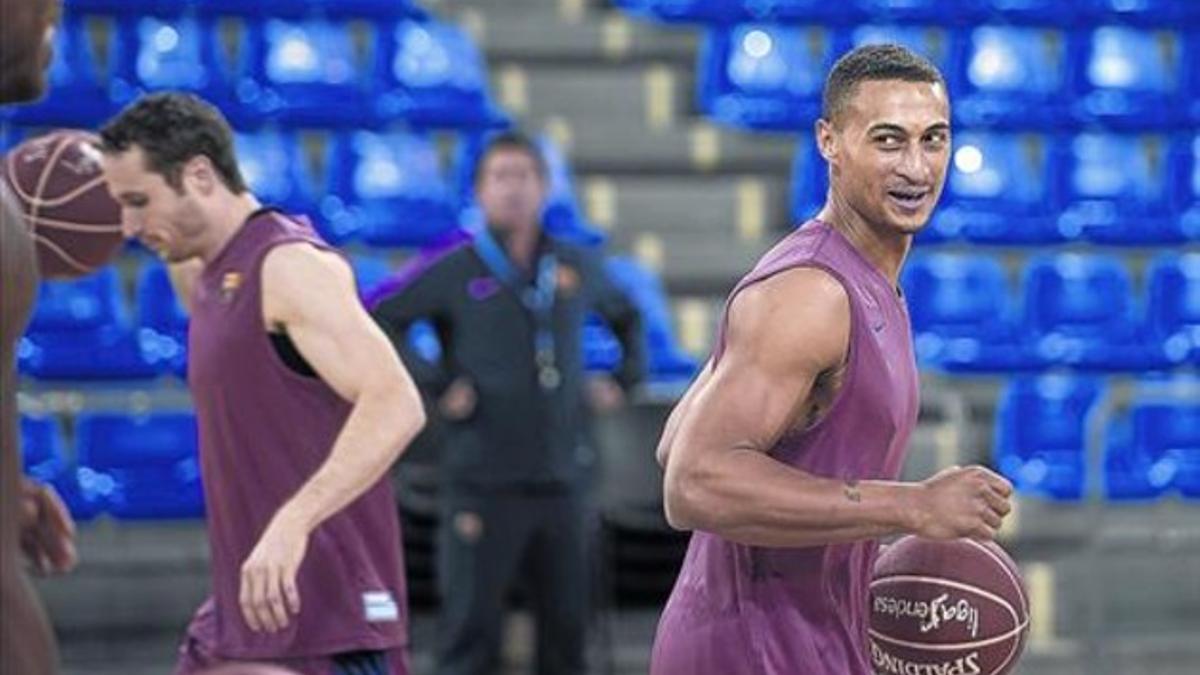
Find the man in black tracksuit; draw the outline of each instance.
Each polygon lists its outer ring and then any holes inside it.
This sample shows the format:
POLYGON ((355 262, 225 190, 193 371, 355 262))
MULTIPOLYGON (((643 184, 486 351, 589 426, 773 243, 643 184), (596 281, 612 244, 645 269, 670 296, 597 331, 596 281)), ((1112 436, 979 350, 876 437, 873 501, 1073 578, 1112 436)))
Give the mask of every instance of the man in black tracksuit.
POLYGON ((590 460, 582 443, 585 404, 601 410, 619 405, 626 390, 640 379, 645 364, 639 314, 627 298, 608 282, 597 253, 544 236, 539 221, 547 185, 546 167, 537 146, 518 134, 503 134, 490 141, 476 166, 476 192, 489 226, 474 241, 419 264, 412 281, 378 303, 374 315, 393 340, 418 383, 432 397, 451 430, 442 461, 438 569, 442 606, 438 651, 438 675, 487 675, 498 672, 503 602, 524 560, 537 622, 537 672, 543 675, 583 673, 589 580, 588 547, 591 529, 587 495, 590 460), (606 319, 621 341, 625 357, 614 377, 584 375, 581 340, 585 315, 594 310, 606 319), (444 351, 437 365, 414 354, 406 336, 409 326, 419 318, 431 321, 444 351))

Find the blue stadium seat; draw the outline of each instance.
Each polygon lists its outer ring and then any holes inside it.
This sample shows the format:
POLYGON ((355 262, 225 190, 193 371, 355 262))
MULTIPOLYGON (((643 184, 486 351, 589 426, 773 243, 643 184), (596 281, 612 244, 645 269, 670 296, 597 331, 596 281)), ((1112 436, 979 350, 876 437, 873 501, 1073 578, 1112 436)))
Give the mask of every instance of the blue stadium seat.
POLYGON ((837 52, 841 53, 865 45, 890 43, 901 45, 926 58, 941 71, 946 79, 950 95, 958 91, 956 67, 962 48, 960 34, 937 25, 877 24, 860 24, 848 29, 847 33, 838 37, 837 52))
POLYGON ((367 242, 379 246, 420 246, 434 241, 455 228, 457 221, 449 190, 442 175, 437 150, 429 138, 420 134, 397 132, 378 134, 366 130, 337 135, 331 149, 332 175, 332 191, 344 201, 351 217, 367 242))
POLYGON ((1188 498, 1200 497, 1200 395, 1190 401, 1140 402, 1133 407, 1128 418, 1119 418, 1110 426, 1105 461, 1105 475, 1107 492, 1110 498, 1122 500, 1156 498, 1175 486, 1188 498))
POLYGON ((974 0, 977 6, 977 11, 981 20, 1011 23, 1064 26, 1065 27, 1077 25, 1080 18, 1080 12, 1077 3, 1058 0, 974 0))
POLYGON ((1024 275, 1024 310, 1023 332, 1036 343, 1037 354, 1047 363, 1093 371, 1134 372, 1166 367, 1178 362, 1179 355, 1168 355, 1162 344, 1154 341, 1147 335, 1132 294, 1131 278, 1118 258, 1096 254, 1064 253, 1039 255, 1031 261, 1024 275))
POLYGON ((1159 256, 1152 262, 1148 271, 1148 320, 1147 333, 1156 341, 1163 345, 1169 358, 1179 361, 1189 355, 1193 363, 1200 364, 1200 253, 1193 252, 1184 254, 1165 253, 1159 256))
POLYGON ((1184 121, 1188 107, 1182 97, 1184 65, 1190 56, 1185 55, 1185 42, 1177 31, 1163 29, 1151 30, 1125 26, 1110 25, 1096 27, 1087 37, 1079 55, 1080 61, 1076 69, 1079 96, 1075 103, 1075 117, 1082 122, 1099 122, 1112 127, 1136 130, 1171 127, 1184 121))
POLYGON ((129 102, 142 92, 160 90, 183 90, 193 92, 218 107, 234 125, 252 124, 258 119, 253 104, 258 91, 256 87, 247 88, 240 79, 249 48, 244 39, 237 39, 237 52, 243 59, 230 59, 222 47, 222 36, 215 17, 185 12, 177 8, 160 14, 129 13, 118 17, 116 29, 116 56, 110 88, 113 99, 121 103, 129 102))
POLYGON ((268 127, 259 130, 235 133, 235 146, 242 175, 250 190, 263 202, 293 213, 312 214, 319 209, 318 195, 320 190, 312 171, 308 154, 300 137, 295 134, 275 128, 268 127))
MULTIPOLYGON (((1200 133, 1196 133, 1191 139, 1189 144, 1187 140, 1182 141, 1185 147, 1183 165, 1177 181, 1181 204, 1179 223, 1179 228, 1189 241, 1200 241, 1200 133), (1190 152, 1186 150, 1190 144, 1190 152)), ((1200 95, 1200 86, 1196 90, 1200 95)))
POLYGON ((380 48, 379 32, 367 26, 312 17, 301 20, 286 20, 272 17, 250 23, 248 39, 254 53, 262 56, 250 66, 253 78, 264 86, 256 103, 262 117, 290 124, 329 127, 358 127, 374 125, 377 121, 374 104, 377 85, 371 69, 377 57, 370 54, 360 59, 356 47, 356 31, 362 30, 368 33, 357 37, 366 43, 368 53, 380 48))
POLYGON ((825 202, 828 189, 828 167, 821 155, 811 134, 798 134, 796 141, 796 146, 791 168, 790 209, 793 224, 799 225, 816 215, 825 202))
POLYGON ((687 379, 693 376, 697 368, 697 361, 680 348, 675 335, 672 316, 666 294, 660 279, 652 272, 632 258, 612 256, 606 260, 605 269, 611 282, 626 293, 641 313, 646 342, 647 374, 651 380, 668 380, 687 379))
POLYGON ((946 238, 962 237, 980 243, 1016 245, 1053 243, 1069 239, 1069 234, 1061 231, 1054 214, 1061 201, 1059 189, 1063 149, 1054 137, 1035 133, 1022 134, 965 130, 956 135, 954 152, 940 208, 935 211, 928 227, 946 238))
POLYGON ((1030 130, 1035 129, 1048 130, 1058 128, 1070 122, 1072 114, 1068 104, 1072 97, 1073 83, 1070 74, 1070 55, 1079 50, 1070 46, 1079 39, 1072 34, 1046 26, 979 25, 968 29, 962 35, 962 56, 951 70, 961 93, 954 101, 954 114, 957 121, 967 127, 983 127, 1030 130))
POLYGON ((1047 375, 1035 378, 1017 378, 1007 385, 1001 395, 997 409, 994 461, 1000 472, 1012 481, 1018 492, 1058 500, 1071 501, 1081 499, 1085 493, 1087 470, 1087 421, 1105 388, 1096 380, 1057 375, 1047 375))
POLYGON ((937 367, 952 372, 1008 372, 1037 369, 1041 365, 1017 329, 1017 319, 1004 269, 996 258, 988 256, 937 253, 916 256, 906 265, 902 278, 913 327, 917 358, 922 365, 937 367))
POLYGON ((699 107, 706 115, 722 124, 753 129, 810 131, 819 114, 824 75, 832 64, 835 54, 834 41, 828 29, 818 26, 758 24, 710 27, 699 57, 698 78, 699 107))
POLYGON ((490 98, 486 68, 480 52, 465 31, 454 25, 433 21, 402 20, 397 24, 380 25, 375 70, 387 90, 379 97, 377 111, 384 120, 403 120, 413 127, 473 129, 509 126, 510 119, 490 98))
POLYGON ((1153 134, 1110 134, 1086 133, 1075 136, 1071 143, 1067 207, 1058 219, 1060 229, 1066 234, 1080 233, 1089 240, 1101 244, 1138 246, 1183 243, 1186 238, 1172 200, 1172 165, 1177 159, 1165 136, 1153 134))
POLYGON ((24 473, 40 482, 52 485, 76 520, 87 520, 97 513, 95 505, 81 499, 75 474, 67 456, 61 426, 53 417, 21 415, 20 430, 24 473))
POLYGON ((117 111, 118 106, 109 96, 108 81, 100 77, 97 65, 114 61, 114 48, 101 52, 90 36, 84 17, 68 14, 54 33, 54 55, 47 74, 48 92, 45 98, 35 104, 17 107, 10 110, 14 124, 39 125, 53 127, 92 127, 100 120, 106 119, 117 111))
POLYGON ((171 519, 204 517, 203 495, 197 451, 197 434, 195 417, 189 413, 159 413, 135 416, 111 413, 91 413, 78 416, 76 430, 80 482, 85 498, 97 499, 114 517, 129 519, 171 519))
POLYGON ((137 285, 137 300, 140 320, 139 339, 144 352, 148 352, 152 361, 164 363, 173 372, 182 376, 186 374, 188 338, 188 316, 173 289, 166 267, 158 263, 149 263, 141 270, 137 285))
POLYGON ((391 266, 386 259, 378 255, 366 254, 358 254, 351 257, 351 264, 355 275, 356 285, 361 296, 376 287, 391 275, 391 266))
POLYGON ((853 0, 853 4, 860 14, 867 16, 873 22, 934 23, 944 25, 963 24, 978 20, 980 9, 980 0, 853 0))
POLYGON ((1081 0, 1079 12, 1087 20, 1095 22, 1117 22, 1128 24, 1150 26, 1194 26, 1200 23, 1200 4, 1186 0, 1081 0))
POLYGON ((153 354, 144 350, 130 321, 120 293, 119 282, 114 268, 107 267, 92 276, 69 282, 46 281, 42 283, 38 302, 28 331, 18 348, 19 365, 23 373, 39 379, 137 379, 155 376, 164 365, 153 360, 153 354))

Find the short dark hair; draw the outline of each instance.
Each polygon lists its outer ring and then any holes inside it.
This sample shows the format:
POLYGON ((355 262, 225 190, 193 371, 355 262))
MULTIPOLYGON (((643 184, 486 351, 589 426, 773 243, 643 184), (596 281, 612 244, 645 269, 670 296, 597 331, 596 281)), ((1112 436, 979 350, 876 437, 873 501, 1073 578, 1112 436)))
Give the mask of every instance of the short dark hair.
POLYGON ((476 183, 481 177, 481 171, 488 158, 496 152, 506 150, 514 150, 524 152, 532 158, 540 175, 544 179, 548 177, 548 168, 546 160, 538 144, 528 136, 518 131, 503 131, 487 139, 474 167, 474 175, 476 183))
POLYGON ((858 84, 865 81, 899 80, 911 82, 939 83, 945 90, 946 86, 944 78, 938 69, 925 58, 904 47, 894 44, 878 44, 859 47, 845 54, 836 62, 827 79, 824 87, 822 116, 826 121, 833 122, 841 115, 853 95, 858 84))
POLYGON ((237 163, 232 130, 223 115, 214 106, 191 94, 175 92, 163 92, 142 97, 127 107, 100 129, 101 150, 109 154, 126 151, 136 144, 144 151, 149 171, 162 175, 167 183, 177 190, 182 188, 182 169, 185 163, 197 156, 205 156, 211 161, 222 182, 235 194, 242 194, 247 188, 237 163))

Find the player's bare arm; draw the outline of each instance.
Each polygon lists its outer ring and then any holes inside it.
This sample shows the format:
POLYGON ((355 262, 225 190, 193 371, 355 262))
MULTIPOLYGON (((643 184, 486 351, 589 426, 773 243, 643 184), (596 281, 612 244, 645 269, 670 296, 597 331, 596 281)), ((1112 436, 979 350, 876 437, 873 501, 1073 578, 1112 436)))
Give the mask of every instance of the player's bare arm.
POLYGON ((368 490, 385 474, 426 422, 418 391, 386 338, 359 303, 350 266, 339 256, 302 243, 276 247, 263 262, 263 313, 269 331, 285 331, 315 372, 339 395, 354 406, 325 463, 277 513, 243 567, 241 603, 249 625, 256 630, 276 631, 288 624, 288 613, 297 613, 301 606, 294 582, 310 532, 368 490))
POLYGON ((712 375, 712 360, 706 362, 700 373, 677 403, 666 421, 661 437, 656 450, 656 460, 661 468, 666 469, 670 454, 670 449, 678 431, 680 422, 688 413, 698 392, 705 388, 712 375))
POLYGON ((730 310, 726 350, 707 381, 697 383, 693 401, 681 411, 677 431, 669 443, 664 496, 668 520, 677 528, 704 530, 746 545, 798 547, 852 541, 904 532, 917 532, 933 536, 972 536, 990 538, 1008 510, 1009 484, 983 468, 952 469, 918 485, 881 481, 844 481, 815 476, 775 460, 766 453, 786 433, 804 421, 817 376, 846 362, 851 322, 849 301, 842 286, 826 272, 806 267, 785 272, 746 289, 735 297, 730 310))

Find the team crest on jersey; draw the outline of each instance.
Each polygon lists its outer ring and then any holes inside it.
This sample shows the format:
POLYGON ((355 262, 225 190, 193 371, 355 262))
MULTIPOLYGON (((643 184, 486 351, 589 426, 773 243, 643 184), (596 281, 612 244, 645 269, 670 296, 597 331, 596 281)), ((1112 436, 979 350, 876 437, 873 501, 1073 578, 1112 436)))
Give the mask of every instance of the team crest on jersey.
POLYGON ((221 300, 226 303, 230 302, 237 290, 241 287, 243 279, 241 273, 234 271, 226 272, 222 278, 221 285, 221 300))

